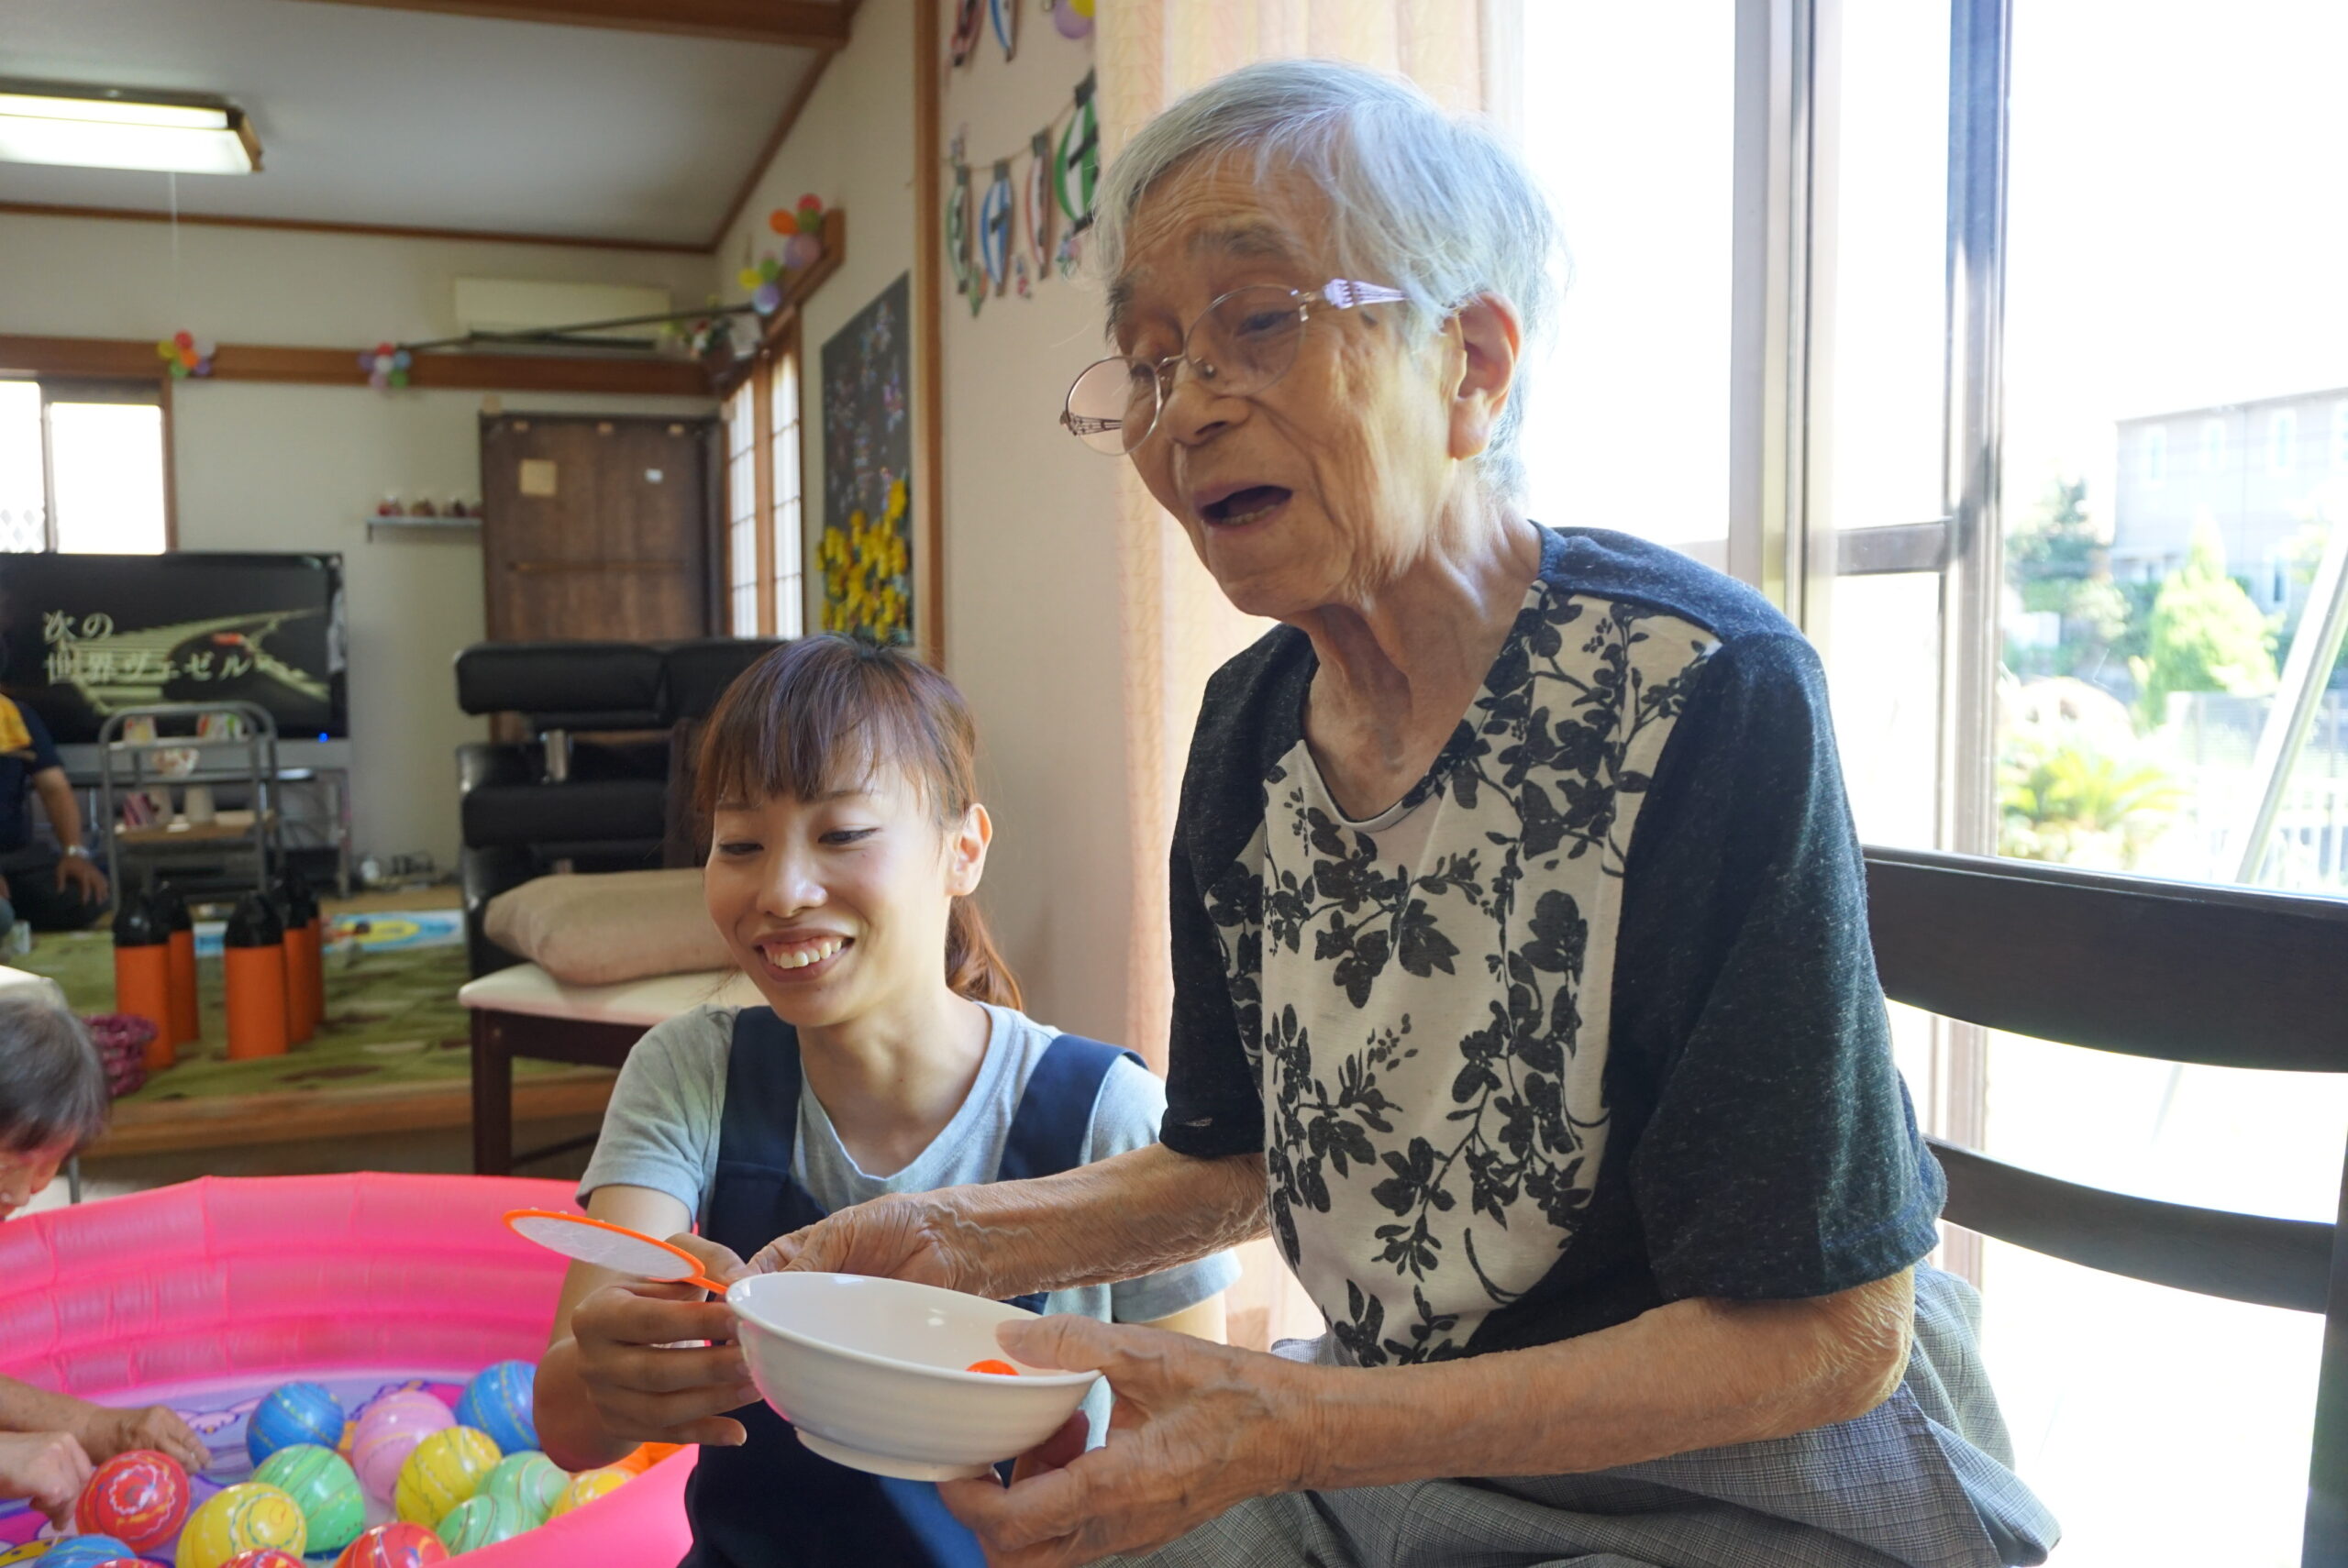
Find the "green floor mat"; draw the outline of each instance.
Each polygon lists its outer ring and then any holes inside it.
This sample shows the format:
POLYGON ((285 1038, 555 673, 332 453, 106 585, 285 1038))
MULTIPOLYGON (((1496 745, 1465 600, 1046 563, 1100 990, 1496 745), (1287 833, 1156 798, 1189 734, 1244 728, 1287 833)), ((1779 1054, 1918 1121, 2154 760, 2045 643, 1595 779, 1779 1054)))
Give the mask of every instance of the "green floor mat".
MULTIPOLYGON (((221 961, 198 957, 202 1043, 181 1046, 179 1065, 157 1074, 121 1104, 141 1104, 226 1095, 249 1095, 313 1088, 439 1086, 470 1078, 469 1020, 455 993, 467 978, 465 949, 460 944, 371 949, 345 943, 329 955, 326 966, 326 1019, 316 1038, 281 1056, 235 1062, 227 1061, 221 961)), ((32 954, 15 960, 17 966, 57 979, 75 1011, 87 1015, 114 1010, 113 950, 110 936, 102 932, 39 934, 32 954)), ((577 1072, 563 1064, 515 1059, 516 1081, 545 1074, 577 1072)))

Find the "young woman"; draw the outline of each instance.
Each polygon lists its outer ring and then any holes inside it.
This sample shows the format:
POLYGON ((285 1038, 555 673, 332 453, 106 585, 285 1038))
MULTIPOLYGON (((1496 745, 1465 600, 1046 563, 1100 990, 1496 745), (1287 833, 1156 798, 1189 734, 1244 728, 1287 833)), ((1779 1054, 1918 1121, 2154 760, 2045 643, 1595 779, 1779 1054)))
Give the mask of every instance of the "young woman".
MULTIPOLYGON (((104 1069, 80 1021, 40 995, 0 994, 0 1220, 13 1215, 50 1185, 61 1165, 105 1129, 110 1104, 104 1069)), ((25 1498, 62 1526, 94 1465, 129 1449, 150 1448, 165 1452, 193 1471, 208 1464, 208 1450, 183 1419, 164 1407, 125 1408, 100 1406, 0 1376, 0 1499, 25 1498)))
MULTIPOLYGON (((993 830, 975 795, 974 726, 953 685, 905 652, 820 635, 781 646, 737 679, 709 720, 698 761, 695 804, 712 830, 704 893, 711 918, 768 1006, 700 1009, 658 1026, 631 1052, 580 1192, 590 1214, 681 1241, 722 1270, 828 1212, 884 1195, 1058 1171, 1154 1143, 1165 1105, 1161 1085, 1128 1052, 1060 1033, 1021 1014, 1018 989, 973 905, 993 830)), ((980 1562, 977 1546, 925 1485, 882 1480, 814 1457, 755 1393, 725 1306, 682 1287, 649 1285, 573 1264, 537 1383, 537 1424, 548 1454, 573 1468, 615 1461, 642 1441, 703 1444, 688 1496, 697 1568, 980 1562)), ((1027 1305, 1221 1338, 1231 1261, 1217 1257, 1124 1284, 1054 1293, 1027 1305)))

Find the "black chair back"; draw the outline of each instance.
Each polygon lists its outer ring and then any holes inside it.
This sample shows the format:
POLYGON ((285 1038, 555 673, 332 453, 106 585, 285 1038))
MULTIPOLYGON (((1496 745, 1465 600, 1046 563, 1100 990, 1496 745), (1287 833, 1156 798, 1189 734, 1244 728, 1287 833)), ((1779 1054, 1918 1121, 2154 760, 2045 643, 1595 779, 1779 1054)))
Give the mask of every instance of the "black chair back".
MULTIPOLYGON (((1866 853, 1873 944, 1884 991, 1891 999, 1988 1029, 2175 1063, 2312 1072, 2348 1072, 2348 901, 2093 873, 2027 862, 1870 848, 1866 853)), ((2338 1224, 2295 1221, 2147 1199, 2064 1181, 1933 1140, 1948 1177, 1950 1222, 2066 1261, 2176 1288, 2326 1317, 2301 1568, 2348 1568, 2348 1169, 2344 1169, 2338 1224)))

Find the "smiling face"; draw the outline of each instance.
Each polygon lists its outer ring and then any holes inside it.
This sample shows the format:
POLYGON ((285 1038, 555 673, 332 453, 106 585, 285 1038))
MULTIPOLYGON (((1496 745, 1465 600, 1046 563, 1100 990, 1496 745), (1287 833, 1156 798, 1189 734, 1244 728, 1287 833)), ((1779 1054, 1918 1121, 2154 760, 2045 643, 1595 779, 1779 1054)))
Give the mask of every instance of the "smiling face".
POLYGON ((46 1188, 73 1152, 72 1143, 64 1143, 30 1150, 0 1149, 0 1220, 10 1217, 29 1203, 32 1198, 46 1188))
POLYGON ((882 765, 853 787, 810 801, 781 793, 753 802, 719 801, 713 814, 712 853, 704 873, 705 905, 737 962, 781 1019, 800 1028, 837 1027, 943 988, 947 927, 953 900, 977 889, 991 830, 984 809, 974 804, 951 829, 941 829, 932 804, 902 769, 882 765))
MULTIPOLYGON (((1480 433, 1464 452, 1456 405, 1465 356, 1453 323, 1432 334, 1411 330, 1401 307, 1372 306, 1339 311, 1315 304, 1291 369, 1252 397, 1218 395, 1186 365, 1179 368, 1157 426, 1131 456, 1154 496, 1183 525, 1205 566, 1237 607, 1288 620, 1326 605, 1358 602, 1398 576, 1425 551, 1432 528, 1473 482, 1461 458, 1481 449, 1480 433)), ((1330 226, 1325 201, 1297 177, 1257 179, 1251 161, 1205 159, 1180 168, 1148 193, 1132 221, 1124 268, 1113 291, 1112 337, 1119 352, 1150 361, 1181 352, 1185 330, 1220 296, 1256 284, 1309 292, 1345 273, 1323 237, 1330 226)))

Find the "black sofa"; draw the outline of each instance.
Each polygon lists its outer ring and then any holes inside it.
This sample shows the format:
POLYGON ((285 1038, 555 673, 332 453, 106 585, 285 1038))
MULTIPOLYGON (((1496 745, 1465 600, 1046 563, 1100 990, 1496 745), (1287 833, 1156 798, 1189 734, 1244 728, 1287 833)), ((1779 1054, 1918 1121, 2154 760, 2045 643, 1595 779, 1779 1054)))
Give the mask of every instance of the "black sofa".
POLYGON ((457 750, 462 848, 460 868, 471 971, 475 977, 522 961, 488 940, 482 931, 482 909, 497 893, 559 869, 599 873, 694 863, 676 781, 686 776, 681 748, 737 674, 779 643, 770 639, 713 638, 666 644, 608 642, 487 643, 462 649, 455 662, 459 705, 467 714, 517 714, 528 740, 467 744, 457 750))

